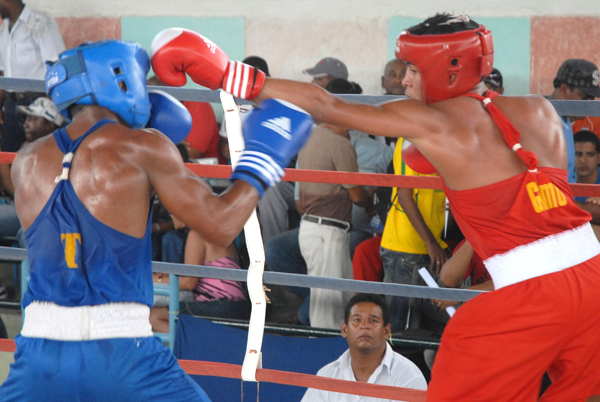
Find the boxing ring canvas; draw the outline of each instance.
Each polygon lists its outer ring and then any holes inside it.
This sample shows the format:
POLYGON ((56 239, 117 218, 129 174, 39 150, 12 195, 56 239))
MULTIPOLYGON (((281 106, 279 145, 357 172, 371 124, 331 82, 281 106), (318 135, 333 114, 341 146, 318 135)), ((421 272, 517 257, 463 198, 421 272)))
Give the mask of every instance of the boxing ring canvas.
MULTIPOLYGON (((181 314, 178 319, 174 354, 178 359, 199 360, 236 364, 241 364, 245 354, 247 331, 229 327, 196 317, 181 314)), ((315 374, 323 366, 337 359, 348 347, 347 341, 342 336, 330 338, 309 338, 289 337, 265 334, 262 348, 264 368, 311 374, 315 374)), ((241 380, 227 378, 200 376, 191 376, 201 386, 214 402, 241 401, 241 380)), ((301 387, 283 385, 263 382, 259 384, 259 391, 260 400, 269 401, 300 401, 306 389, 301 387)), ((257 401, 257 383, 245 382, 243 385, 244 395, 243 401, 257 401)))

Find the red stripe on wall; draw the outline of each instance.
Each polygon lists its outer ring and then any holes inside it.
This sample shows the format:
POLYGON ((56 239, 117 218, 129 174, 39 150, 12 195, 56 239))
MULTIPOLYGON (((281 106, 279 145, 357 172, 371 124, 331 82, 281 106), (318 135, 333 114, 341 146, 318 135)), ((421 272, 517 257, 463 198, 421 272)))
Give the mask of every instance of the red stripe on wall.
POLYGON ((73 48, 81 44, 86 41, 98 41, 106 39, 121 39, 121 18, 91 17, 58 17, 56 19, 67 49, 73 48))
POLYGON ((550 95, 553 90, 553 80, 562 62, 570 58, 579 58, 589 60, 600 66, 600 54, 596 46, 600 41, 600 18, 596 17, 531 17, 531 58, 530 89, 532 94, 550 95))

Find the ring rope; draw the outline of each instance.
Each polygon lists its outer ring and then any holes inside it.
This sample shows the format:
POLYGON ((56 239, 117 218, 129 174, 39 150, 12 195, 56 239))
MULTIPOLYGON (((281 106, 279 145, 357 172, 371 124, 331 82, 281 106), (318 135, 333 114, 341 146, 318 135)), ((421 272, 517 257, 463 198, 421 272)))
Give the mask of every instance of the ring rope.
MULTIPOLYGON (((256 372, 256 381, 319 389, 332 392, 336 392, 409 402, 425 402, 425 391, 410 389, 406 388, 341 380, 307 374, 260 368, 256 372)), ((213 376, 227 378, 242 379, 242 366, 233 364, 203 361, 185 360, 178 360, 180 366, 189 375, 213 376)), ((0 352, 8 352, 13 353, 17 350, 13 339, 0 339, 0 352)))
MULTIPOLYGON (((549 100, 559 115, 568 116, 600 116, 600 108, 597 102, 593 100, 549 100)), ((193 101, 219 103, 220 101, 219 91, 199 88, 183 88, 158 86, 148 86, 147 89, 154 89, 169 93, 180 101, 193 101)), ((45 93, 45 80, 40 80, 24 79, 18 78, 0 77, 0 89, 20 91, 28 91, 45 93)), ((377 104, 387 102, 394 99, 407 99, 407 96, 377 95, 356 95, 342 94, 337 96, 346 100, 369 104, 377 104)), ((252 104, 252 102, 246 100, 235 98, 237 104, 252 104)))
MULTIPOLYGON (((356 173, 336 171, 324 171, 305 169, 296 169, 288 168, 282 180, 296 182, 331 183, 341 183, 353 185, 361 185, 387 187, 433 189, 442 190, 441 178, 432 176, 409 176, 389 174, 363 173, 356 173)), ((231 176, 232 172, 231 166, 223 165, 185 164, 188 169, 201 177, 227 179, 231 176)), ((573 183, 569 184, 574 196, 589 197, 600 197, 600 185, 592 184, 573 183)), ((13 162, 16 153, 0 152, 0 164, 9 164, 13 162)))
MULTIPOLYGON (((307 275, 267 271, 262 274, 264 283, 289 286, 319 288, 354 292, 380 294, 398 296, 460 301, 467 301, 484 292, 465 289, 446 288, 434 289, 421 286, 379 282, 373 282, 349 279, 311 276, 307 275)), ((172 274, 180 276, 212 278, 246 282, 248 277, 246 271, 198 265, 181 264, 160 262, 155 261, 151 264, 153 272, 172 274)), ((27 259, 27 250, 9 247, 0 247, 0 259, 5 260, 12 260, 21 261, 27 259)))

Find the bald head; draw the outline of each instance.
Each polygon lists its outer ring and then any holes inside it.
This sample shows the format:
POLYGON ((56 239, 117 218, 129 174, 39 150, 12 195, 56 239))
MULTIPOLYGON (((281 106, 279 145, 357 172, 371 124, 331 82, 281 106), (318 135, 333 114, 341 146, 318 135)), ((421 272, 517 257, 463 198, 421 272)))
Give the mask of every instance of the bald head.
POLYGON ((406 64, 402 61, 396 59, 392 59, 386 64, 382 78, 382 86, 384 89, 386 95, 403 95, 406 88, 402 85, 402 81, 406 72, 406 64))

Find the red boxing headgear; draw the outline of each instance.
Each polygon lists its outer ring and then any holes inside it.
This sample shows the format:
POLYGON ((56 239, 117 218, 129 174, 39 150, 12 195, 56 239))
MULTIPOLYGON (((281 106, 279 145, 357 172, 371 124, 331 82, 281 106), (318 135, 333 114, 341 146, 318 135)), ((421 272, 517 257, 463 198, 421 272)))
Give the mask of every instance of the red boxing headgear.
POLYGON ((477 29, 437 35, 414 35, 406 31, 402 32, 397 39, 395 54, 398 59, 414 65, 418 68, 422 78, 423 100, 427 103, 433 103, 462 95, 476 86, 483 78, 492 72, 493 64, 493 45, 491 32, 481 24, 477 29))

